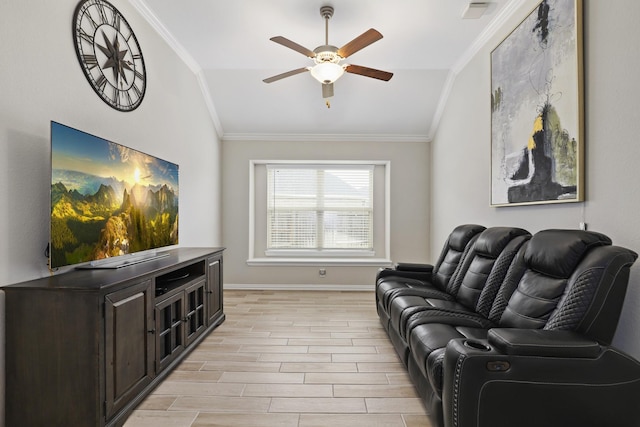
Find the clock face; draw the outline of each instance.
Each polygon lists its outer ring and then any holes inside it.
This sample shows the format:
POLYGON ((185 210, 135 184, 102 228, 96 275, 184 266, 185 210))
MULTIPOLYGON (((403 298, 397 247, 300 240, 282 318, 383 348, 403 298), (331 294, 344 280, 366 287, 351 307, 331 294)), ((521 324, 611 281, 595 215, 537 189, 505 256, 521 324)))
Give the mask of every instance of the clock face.
POLYGON ((76 52, 84 73, 92 87, 103 100, 112 107, 120 111, 131 111, 139 106, 144 96, 146 87, 146 75, 143 57, 137 40, 131 28, 123 16, 115 7, 105 0, 82 0, 78 5, 74 15, 73 30, 76 52))

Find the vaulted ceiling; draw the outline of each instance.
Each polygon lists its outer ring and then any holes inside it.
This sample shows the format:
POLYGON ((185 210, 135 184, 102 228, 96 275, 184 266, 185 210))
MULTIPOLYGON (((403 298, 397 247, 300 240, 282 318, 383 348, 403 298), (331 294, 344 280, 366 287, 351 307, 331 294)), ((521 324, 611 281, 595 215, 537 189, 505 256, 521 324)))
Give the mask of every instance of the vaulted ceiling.
POLYGON ((469 0, 312 0, 188 0, 129 0, 170 44, 198 77, 218 132, 225 140, 263 138, 291 139, 314 138, 428 140, 432 137, 455 75, 492 34, 492 28, 523 0, 493 0, 479 19, 462 19, 469 0), (335 94, 328 109, 322 97, 321 84, 306 72, 268 84, 262 79, 313 64, 312 60, 297 52, 269 40, 272 36, 282 36, 311 50, 325 43, 325 22, 320 13, 320 6, 332 5, 336 11, 328 23, 329 44, 341 47, 370 28, 378 30, 384 38, 355 53, 343 62, 393 72, 393 78, 387 82, 346 72, 335 84, 335 94))

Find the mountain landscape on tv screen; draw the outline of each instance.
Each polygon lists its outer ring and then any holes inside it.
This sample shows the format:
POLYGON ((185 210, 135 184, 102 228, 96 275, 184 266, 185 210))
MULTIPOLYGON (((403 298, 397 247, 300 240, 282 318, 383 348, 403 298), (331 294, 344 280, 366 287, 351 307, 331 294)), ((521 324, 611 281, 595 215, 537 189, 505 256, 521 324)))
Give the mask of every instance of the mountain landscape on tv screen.
POLYGON ((60 266, 113 257, 165 246, 178 244, 178 197, 173 189, 166 184, 157 185, 133 184, 112 177, 105 178, 81 172, 55 169, 52 174, 51 199, 51 266, 60 266))

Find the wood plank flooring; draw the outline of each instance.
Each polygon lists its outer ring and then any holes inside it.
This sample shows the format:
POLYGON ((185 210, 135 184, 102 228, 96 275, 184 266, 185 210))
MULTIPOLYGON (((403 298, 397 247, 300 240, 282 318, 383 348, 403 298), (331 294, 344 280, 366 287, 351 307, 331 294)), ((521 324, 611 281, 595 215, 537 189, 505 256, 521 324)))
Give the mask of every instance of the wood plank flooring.
POLYGON ((425 409, 378 320, 373 292, 315 291, 268 291, 224 290, 226 321, 209 335, 178 367, 133 413, 126 422, 125 427, 202 427, 206 426, 281 427, 371 426, 388 427, 430 427, 425 409))

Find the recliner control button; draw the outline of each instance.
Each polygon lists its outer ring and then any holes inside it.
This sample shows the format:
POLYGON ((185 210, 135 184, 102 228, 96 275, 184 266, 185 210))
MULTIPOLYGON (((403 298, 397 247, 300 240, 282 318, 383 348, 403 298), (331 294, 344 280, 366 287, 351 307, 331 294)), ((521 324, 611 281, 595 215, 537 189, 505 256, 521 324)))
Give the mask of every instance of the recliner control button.
POLYGON ((507 371, 510 367, 510 363, 506 361, 489 361, 486 366, 488 371, 498 372, 507 371))

